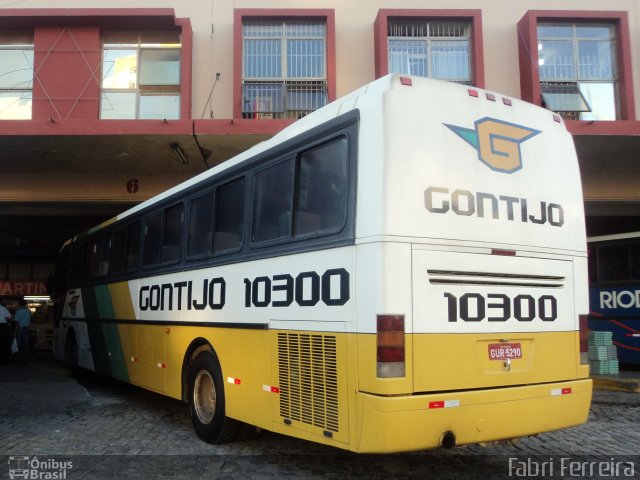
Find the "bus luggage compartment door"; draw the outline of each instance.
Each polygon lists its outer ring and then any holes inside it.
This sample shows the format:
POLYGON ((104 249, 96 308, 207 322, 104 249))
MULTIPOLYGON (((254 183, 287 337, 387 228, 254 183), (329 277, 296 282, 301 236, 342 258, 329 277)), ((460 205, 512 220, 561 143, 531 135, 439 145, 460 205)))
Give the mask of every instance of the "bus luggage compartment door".
POLYGON ((560 381, 576 378, 579 366, 577 320, 574 310, 572 261, 470 253, 434 251, 415 246, 412 253, 413 269, 413 350, 414 391, 421 392, 491 387, 560 381))

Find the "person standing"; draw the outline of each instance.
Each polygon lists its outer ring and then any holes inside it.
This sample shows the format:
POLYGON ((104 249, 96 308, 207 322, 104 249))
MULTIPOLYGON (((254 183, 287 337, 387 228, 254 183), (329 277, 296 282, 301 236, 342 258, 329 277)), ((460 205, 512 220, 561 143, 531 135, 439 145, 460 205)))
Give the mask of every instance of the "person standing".
POLYGON ((4 302, 0 302, 0 363, 5 363, 8 361, 11 349, 11 345, 13 338, 13 328, 11 315, 4 302))
POLYGON ((19 348, 19 352, 22 360, 22 363, 26 365, 29 361, 30 339, 29 327, 31 322, 31 313, 27 307, 27 303, 23 298, 18 301, 19 307, 14 314, 14 318, 18 325, 18 330, 17 339, 19 348))

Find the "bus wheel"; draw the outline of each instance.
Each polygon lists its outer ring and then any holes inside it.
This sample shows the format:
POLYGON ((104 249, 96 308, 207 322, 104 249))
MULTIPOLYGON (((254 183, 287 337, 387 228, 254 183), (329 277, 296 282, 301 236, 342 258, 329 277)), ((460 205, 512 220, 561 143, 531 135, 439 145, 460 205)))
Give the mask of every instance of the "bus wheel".
POLYGON ((209 443, 223 443, 235 439, 240 431, 242 423, 225 416, 224 384, 223 383, 221 369, 214 355, 210 352, 204 351, 199 354, 189 368, 187 375, 188 397, 192 422, 198 436, 203 440, 209 443))

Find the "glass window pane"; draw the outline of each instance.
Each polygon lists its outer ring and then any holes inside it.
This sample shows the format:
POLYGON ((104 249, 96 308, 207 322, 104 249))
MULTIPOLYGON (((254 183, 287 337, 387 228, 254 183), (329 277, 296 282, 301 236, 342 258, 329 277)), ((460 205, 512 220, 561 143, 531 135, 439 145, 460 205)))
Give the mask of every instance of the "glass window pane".
POLYGON ((601 25, 592 25, 586 26, 576 25, 576 37, 580 38, 599 39, 609 39, 613 37, 613 29, 611 26, 601 25))
POLYGON ((143 95, 140 97, 139 116, 140 119, 180 119, 180 99, 179 95, 143 95))
POLYGON ((431 77, 453 81, 471 81, 470 71, 469 46, 469 41, 433 41, 431 45, 431 77))
POLYGON ((590 106, 582 95, 580 90, 576 84, 543 84, 541 87, 541 92, 546 108, 556 112, 589 112, 590 106))
POLYGON ((469 36, 470 24, 466 22, 444 21, 429 21, 429 30, 428 35, 430 38, 439 37, 461 37, 468 38, 469 36))
POLYGON ((616 113, 615 90, 613 83, 579 83, 579 89, 591 108, 591 112, 581 113, 580 120, 616 120, 616 113))
POLYGON ((146 49, 140 51, 140 85, 180 85, 180 49, 146 49))
POLYGON ((293 192, 294 161, 292 159, 280 163, 274 166, 256 173, 255 177, 254 194, 253 229, 252 238, 254 242, 261 242, 291 236, 291 215, 293 192))
POLYGON ((538 39, 555 38, 573 38, 573 25, 548 25, 540 24, 537 29, 538 39))
POLYGON ((105 48, 109 47, 122 48, 136 48, 139 43, 139 32, 135 31, 101 31, 101 38, 105 48))
POLYGON ((124 228, 114 232, 112 250, 111 269, 112 273, 117 273, 125 271, 127 248, 127 230, 124 228))
POLYGON ((539 62, 539 73, 541 81, 552 81, 577 80, 576 75, 572 41, 540 41, 538 46, 539 62))
POLYGON ((287 85, 287 110, 312 111, 322 107, 327 103, 326 86, 323 82, 310 82, 306 83, 296 83, 287 85))
POLYGON ((427 76, 427 66, 426 59, 427 45, 426 41, 389 39, 388 45, 389 65, 389 72, 411 75, 427 76))
POLYGON ((189 233, 187 249, 187 256, 193 256, 211 252, 213 233, 214 192, 210 192, 191 201, 190 208, 189 233))
POLYGON ((325 69, 324 40, 319 39, 315 40, 287 40, 287 76, 290 78, 322 78, 325 74, 325 69))
POLYGON ((17 91, 9 92, 0 92, 0 120, 12 120, 10 119, 24 120, 32 118, 32 91, 24 92, 17 91))
POLYGON ((343 225, 346 217, 348 185, 348 141, 343 138, 324 146, 304 153, 300 156, 300 165, 294 224, 294 235, 302 235, 340 227, 343 225))
POLYGON ((34 53, 32 49, 27 50, 23 49, 18 49, 14 50, 0 50, 0 89, 31 89, 33 84, 33 69, 34 53))
POLYGON ((324 37, 326 34, 326 28, 324 23, 320 22, 307 23, 303 22, 288 22, 285 27, 285 36, 290 38, 291 37, 324 37))
POLYGON ((141 225, 139 221, 128 226, 127 232, 126 270, 129 271, 139 268, 141 239, 140 237, 141 229, 141 225))
POLYGON ((157 212, 148 218, 146 222, 146 226, 144 238, 143 265, 151 265, 159 263, 162 243, 162 232, 163 212, 157 212))
POLYGON ((284 85, 280 83, 276 84, 270 83, 258 83, 254 84, 246 83, 243 86, 243 112, 247 113, 280 112, 284 111, 283 93, 284 85))
POLYGON ((111 240, 111 236, 104 236, 93 241, 90 246, 90 259, 89 263, 90 269, 90 276, 94 278, 106 276, 109 272, 109 264, 111 240))
POLYGON ((217 252, 231 249, 235 249, 241 246, 243 237, 244 215, 245 193, 245 180, 242 178, 217 188, 216 193, 215 226, 213 238, 213 251, 217 252))
POLYGON ((252 40, 245 39, 243 45, 243 69, 245 78, 282 78, 282 63, 281 40, 268 40, 264 39, 252 40))
POLYGON ((178 204, 166 209, 164 213, 164 226, 162 247, 161 254, 161 262, 177 261, 180 257, 182 233, 183 204, 178 204))
POLYGON ((579 69, 579 80, 610 80, 614 78, 613 53, 613 46, 611 42, 599 41, 578 41, 579 69))
POLYGON ((101 99, 101 104, 100 119, 136 119, 136 104, 137 94, 133 92, 102 92, 101 99))
POLYGON ((181 46, 180 34, 175 31, 141 31, 139 39, 141 47, 150 46, 181 46))
POLYGON ((247 22, 243 24, 243 37, 283 37, 283 22, 247 22))
POLYGON ((112 89, 132 89, 137 88, 137 50, 113 50, 105 49, 103 53, 102 76, 102 87, 112 89))

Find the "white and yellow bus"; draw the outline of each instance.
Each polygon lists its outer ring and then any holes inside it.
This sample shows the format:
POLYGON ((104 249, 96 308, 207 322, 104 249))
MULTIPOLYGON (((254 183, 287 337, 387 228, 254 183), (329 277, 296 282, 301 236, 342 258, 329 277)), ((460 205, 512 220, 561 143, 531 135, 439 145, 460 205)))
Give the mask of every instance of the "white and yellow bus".
POLYGON ((313 113, 263 143, 69 241, 62 249, 58 268, 60 315, 55 354, 73 364, 188 402, 196 433, 207 442, 231 441, 243 424, 359 452, 397 452, 511 439, 580 424, 587 419, 592 389, 587 366, 580 363, 578 317, 588 313, 586 242, 580 176, 572 139, 558 115, 518 100, 475 88, 422 78, 393 75, 378 80, 313 113))

